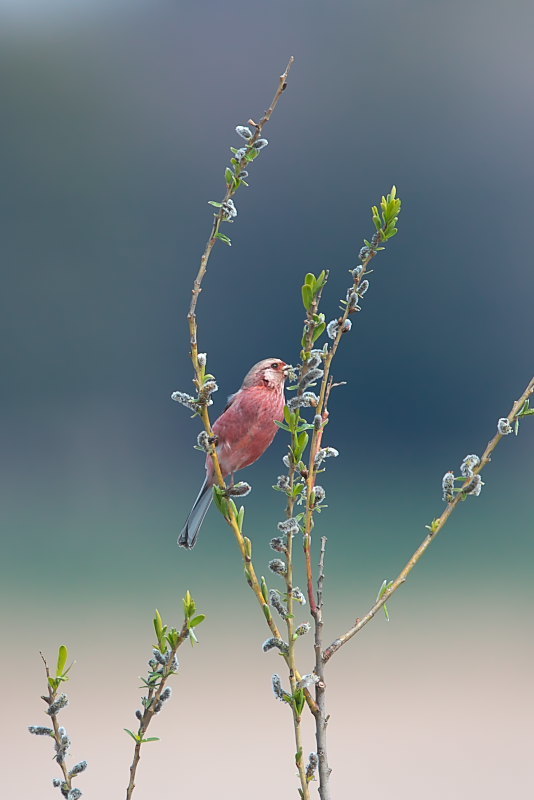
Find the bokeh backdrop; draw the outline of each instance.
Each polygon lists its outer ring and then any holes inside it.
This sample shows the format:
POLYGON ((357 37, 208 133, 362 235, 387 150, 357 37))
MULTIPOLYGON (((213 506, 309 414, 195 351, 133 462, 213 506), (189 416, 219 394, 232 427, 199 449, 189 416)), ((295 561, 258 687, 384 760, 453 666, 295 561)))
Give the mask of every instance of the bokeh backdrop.
MULTIPOLYGON (((199 305, 200 343, 221 386, 213 411, 217 413, 253 362, 270 355, 296 361, 302 321, 299 286, 306 270, 332 269, 324 307, 333 317, 363 238, 371 233, 369 207, 395 183, 403 202, 399 235, 376 261, 370 292, 335 365, 335 377, 348 383, 333 396, 327 442, 342 451, 324 478, 330 506, 318 529, 328 535, 326 632, 332 639, 369 608, 383 579, 395 576, 442 508, 440 478, 469 452, 480 452, 532 375, 534 273, 532 259, 534 105, 532 98, 534 8, 530 2, 404 0, 266 3, 169 0, 1 0, 2 178, 2 521, 1 596, 5 797, 52 798, 54 769, 49 743, 28 735, 24 726, 43 722, 41 649, 52 658, 63 641, 76 659, 63 719, 73 739, 73 757, 91 762, 79 784, 87 797, 124 797, 132 746, 122 727, 133 727, 140 675, 150 652, 153 608, 179 623, 182 597, 188 587, 207 616, 197 649, 183 648, 174 697, 150 732, 163 740, 144 748, 136 797, 296 797, 289 713, 273 699, 269 683, 279 659, 259 649, 267 631, 243 579, 237 547, 213 509, 194 552, 178 550, 175 539, 202 479, 202 456, 192 448, 199 424, 169 398, 173 389, 190 390, 186 316, 192 281, 210 225, 209 199, 220 199, 235 126, 264 111, 290 54, 296 58, 288 90, 265 134, 271 142, 251 170, 251 187, 239 193, 231 249, 220 245, 213 256, 199 305)), ((333 660, 329 671, 332 781, 336 797, 466 799, 532 793, 532 686, 533 425, 526 420, 518 437, 503 440, 486 472, 483 493, 464 504, 390 605, 391 623, 380 616, 333 660)), ((255 487, 245 504, 258 567, 266 569, 270 540, 283 509, 272 489, 286 447, 281 434, 266 457, 245 476, 255 487)))

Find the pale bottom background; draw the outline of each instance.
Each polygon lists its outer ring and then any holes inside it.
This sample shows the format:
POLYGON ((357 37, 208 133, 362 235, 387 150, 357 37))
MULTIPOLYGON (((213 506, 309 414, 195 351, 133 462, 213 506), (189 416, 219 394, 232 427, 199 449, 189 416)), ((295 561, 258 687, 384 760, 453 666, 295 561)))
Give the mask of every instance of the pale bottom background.
MULTIPOLYGON (((529 630, 528 609, 519 598, 492 597, 490 587, 453 608, 445 596, 428 598, 419 609, 403 587, 397 603, 391 603, 392 622, 377 619, 332 661, 328 674, 331 721, 329 734, 334 798, 432 798, 436 800, 533 796, 532 671, 534 648, 529 630)), ((159 798, 297 798, 289 709, 273 699, 269 676, 284 666, 276 654, 260 652, 265 625, 250 612, 225 630, 221 615, 230 610, 214 600, 207 605, 211 620, 199 628, 200 644, 193 652, 187 643, 180 651, 181 670, 173 682, 174 695, 149 732, 162 740, 144 746, 135 796, 139 800, 159 798)), ((33 609, 34 629, 14 634, 3 660, 3 718, 11 722, 4 732, 3 798, 59 798, 50 780, 60 773, 51 758, 51 742, 26 733, 25 725, 46 723, 39 696, 43 683, 37 643, 54 641, 57 630, 63 632, 77 660, 67 690, 72 705, 62 713, 62 720, 73 740, 72 758, 89 760, 89 769, 77 784, 87 797, 109 800, 124 797, 133 743, 121 729, 135 726, 133 713, 138 704, 137 675, 142 674, 152 644, 149 614, 116 605, 110 610, 71 608, 51 620, 42 608, 33 609)), ((8 624, 21 612, 4 610, 8 624)), ((314 744, 309 729, 308 750, 314 744)))

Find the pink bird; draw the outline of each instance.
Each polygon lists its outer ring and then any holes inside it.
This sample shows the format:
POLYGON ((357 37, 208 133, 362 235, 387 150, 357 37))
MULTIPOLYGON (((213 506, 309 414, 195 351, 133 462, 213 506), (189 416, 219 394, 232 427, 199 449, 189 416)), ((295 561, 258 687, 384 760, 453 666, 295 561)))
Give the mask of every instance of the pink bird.
MULTIPOLYGON (((278 429, 275 420, 282 421, 285 402, 284 385, 289 366, 282 360, 272 358, 263 360, 254 365, 246 375, 238 392, 230 396, 225 410, 212 426, 217 439, 216 450, 224 478, 233 473, 257 461, 272 442, 278 429)), ((206 459, 206 478, 178 540, 178 544, 190 549, 194 546, 202 523, 213 498, 212 488, 215 481, 212 458, 208 455, 206 459)))

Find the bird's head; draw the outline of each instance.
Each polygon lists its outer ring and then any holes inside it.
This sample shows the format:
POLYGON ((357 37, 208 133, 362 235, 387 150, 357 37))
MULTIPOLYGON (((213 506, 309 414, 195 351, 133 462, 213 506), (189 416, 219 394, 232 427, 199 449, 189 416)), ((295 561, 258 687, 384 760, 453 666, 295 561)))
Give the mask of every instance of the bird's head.
POLYGON ((245 377, 242 387, 243 389, 255 386, 265 386, 274 389, 282 389, 288 373, 289 367, 284 361, 274 358, 269 358, 259 362, 252 367, 245 377))

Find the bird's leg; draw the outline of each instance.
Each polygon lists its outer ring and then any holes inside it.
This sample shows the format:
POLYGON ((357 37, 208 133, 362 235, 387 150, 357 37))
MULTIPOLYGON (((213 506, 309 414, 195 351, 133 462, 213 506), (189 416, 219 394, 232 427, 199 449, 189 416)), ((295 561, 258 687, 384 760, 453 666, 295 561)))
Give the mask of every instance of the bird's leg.
POLYGON ((233 488, 235 481, 235 475, 233 471, 231 474, 231 481, 229 487, 229 488, 233 488))

